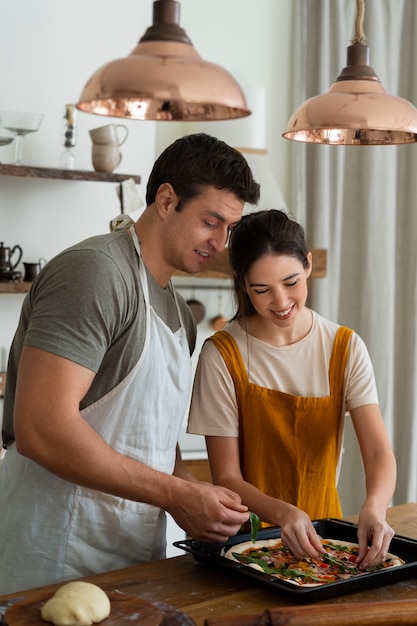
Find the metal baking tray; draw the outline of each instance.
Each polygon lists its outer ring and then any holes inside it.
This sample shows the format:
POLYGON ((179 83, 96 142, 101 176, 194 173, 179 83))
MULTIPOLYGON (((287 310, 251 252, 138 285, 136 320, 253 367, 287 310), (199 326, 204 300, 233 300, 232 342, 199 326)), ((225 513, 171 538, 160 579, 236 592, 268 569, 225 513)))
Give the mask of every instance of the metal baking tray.
MULTIPOLYGON (((236 573, 291 597, 296 598, 301 602, 313 602, 345 594, 364 591, 377 586, 388 584, 413 577, 417 572, 417 540, 397 535, 393 537, 390 547, 390 552, 400 557, 405 561, 404 565, 364 574, 355 578, 328 583, 319 587, 298 587, 289 582, 274 577, 221 556, 221 552, 223 548, 227 549, 239 543, 251 540, 250 533, 239 533, 224 544, 214 543, 206 543, 190 540, 178 541, 174 543, 176 547, 192 553, 195 559, 217 568, 221 568, 232 573, 236 573)), ((333 518, 313 520, 313 525, 320 536, 327 539, 344 540, 357 543, 357 524, 333 518)), ((281 527, 269 527, 258 530, 257 540, 281 538, 281 527)))

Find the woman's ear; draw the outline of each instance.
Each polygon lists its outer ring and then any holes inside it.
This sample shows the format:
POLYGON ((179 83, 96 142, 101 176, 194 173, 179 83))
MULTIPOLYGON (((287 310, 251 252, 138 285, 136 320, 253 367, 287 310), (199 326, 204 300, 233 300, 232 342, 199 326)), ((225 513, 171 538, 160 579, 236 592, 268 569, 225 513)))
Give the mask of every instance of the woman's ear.
POLYGON ((309 278, 311 274, 313 265, 312 262, 312 254, 313 253, 309 252, 307 253, 307 257, 309 264, 305 271, 306 271, 306 278, 309 278))
POLYGON ((155 198, 155 206, 158 213, 162 217, 169 212, 169 210, 176 207, 179 200, 172 185, 169 183, 162 183, 159 187, 156 193, 155 198))

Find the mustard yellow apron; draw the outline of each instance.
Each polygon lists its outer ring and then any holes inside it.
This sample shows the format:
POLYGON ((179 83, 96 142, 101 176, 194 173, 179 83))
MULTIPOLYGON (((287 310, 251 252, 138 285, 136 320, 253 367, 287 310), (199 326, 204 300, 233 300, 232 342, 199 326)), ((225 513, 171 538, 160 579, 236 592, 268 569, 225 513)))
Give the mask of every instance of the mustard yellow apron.
POLYGON ((305 511, 313 519, 332 517, 341 518, 342 512, 336 485, 336 471, 342 440, 344 423, 342 406, 344 374, 352 330, 340 326, 336 335, 329 367, 330 395, 325 397, 310 397, 296 396, 250 383, 239 348, 230 334, 225 331, 217 332, 210 338, 218 348, 234 381, 239 417, 239 437, 241 469, 244 479, 268 495, 290 503, 305 511))

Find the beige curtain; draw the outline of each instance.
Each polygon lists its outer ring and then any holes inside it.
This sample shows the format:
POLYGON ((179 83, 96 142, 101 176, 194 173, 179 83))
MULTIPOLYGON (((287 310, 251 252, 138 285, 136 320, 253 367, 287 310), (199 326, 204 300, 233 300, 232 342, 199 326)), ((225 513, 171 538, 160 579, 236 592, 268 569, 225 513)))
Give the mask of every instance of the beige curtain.
MULTIPOLYGON (((417 501, 417 205, 417 145, 364 147, 326 146, 300 144, 293 142, 291 148, 293 163, 293 195, 290 205, 294 214, 305 226, 311 247, 328 248, 328 271, 326 279, 316 280, 311 288, 310 305, 323 315, 352 328, 365 340, 374 365, 381 408, 397 458, 399 478, 393 504, 417 501)), ((293 0, 295 9, 294 68, 294 108, 309 97, 326 92, 346 63, 346 50, 355 33, 356 0, 293 0)), ((417 105, 417 0, 366 0, 364 30, 370 50, 370 62, 388 93, 403 97, 417 105)), ((364 493, 364 483, 361 459, 349 418, 347 419, 342 470, 339 486, 345 515, 358 512, 364 493)))

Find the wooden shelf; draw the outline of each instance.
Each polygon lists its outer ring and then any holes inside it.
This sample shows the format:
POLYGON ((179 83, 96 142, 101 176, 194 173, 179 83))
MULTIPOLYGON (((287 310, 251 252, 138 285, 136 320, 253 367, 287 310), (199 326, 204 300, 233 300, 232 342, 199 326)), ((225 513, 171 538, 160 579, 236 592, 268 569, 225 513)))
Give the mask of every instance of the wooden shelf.
MULTIPOLYGON (((232 279, 232 274, 229 263, 228 250, 225 250, 213 256, 207 264, 205 270, 196 274, 188 274, 184 272, 176 272, 174 276, 183 277, 188 277, 191 281, 199 278, 232 279)), ((311 278, 322 278, 326 276, 327 270, 327 249, 312 249, 313 261, 313 268, 311 278)), ((19 281, 4 281, 0 283, 0 293, 7 293, 16 294, 28 292, 32 283, 19 281)), ((205 289, 204 285, 198 286, 198 279, 195 283, 195 287, 205 289)))
MULTIPOLYGON (((233 278, 229 260, 229 252, 227 248, 219 253, 213 255, 207 263, 204 270, 196 274, 189 274, 188 273, 177 271, 174 276, 194 278, 206 278, 229 279, 233 278)), ((311 278, 322 278, 326 276, 327 270, 327 249, 312 249, 313 266, 311 278)))
MULTIPOLYGON (((15 176, 30 178, 43 178, 67 180, 106 182, 121 182, 132 177, 136 184, 140 183, 140 175, 119 174, 80 170, 72 170, 4 164, 0 164, 0 175, 15 176)), ((187 277, 194 279, 199 278, 232 279, 232 273, 229 261, 228 248, 221 252, 212 256, 202 272, 195 274, 188 274, 184 272, 176 272, 174 276, 187 277)), ((326 276, 327 268, 327 249, 313 249, 313 267, 311 278, 321 278, 326 276)), ((16 281, 11 282, 3 281, 0 285, 0 293, 25 293, 29 290, 31 283, 16 281)))
POLYGON ((32 284, 31 282, 15 281, 0 281, 0 294, 4 293, 7 294, 23 294, 29 291, 32 284))
POLYGON ((110 173, 85 170, 76 170, 40 167, 35 167, 24 165, 23 166, 8 164, 0 164, 0 175, 7 176, 16 176, 30 178, 41 178, 63 180, 90 181, 95 182, 121 182, 132 177, 137 185, 141 182, 140 176, 127 174, 110 173))

